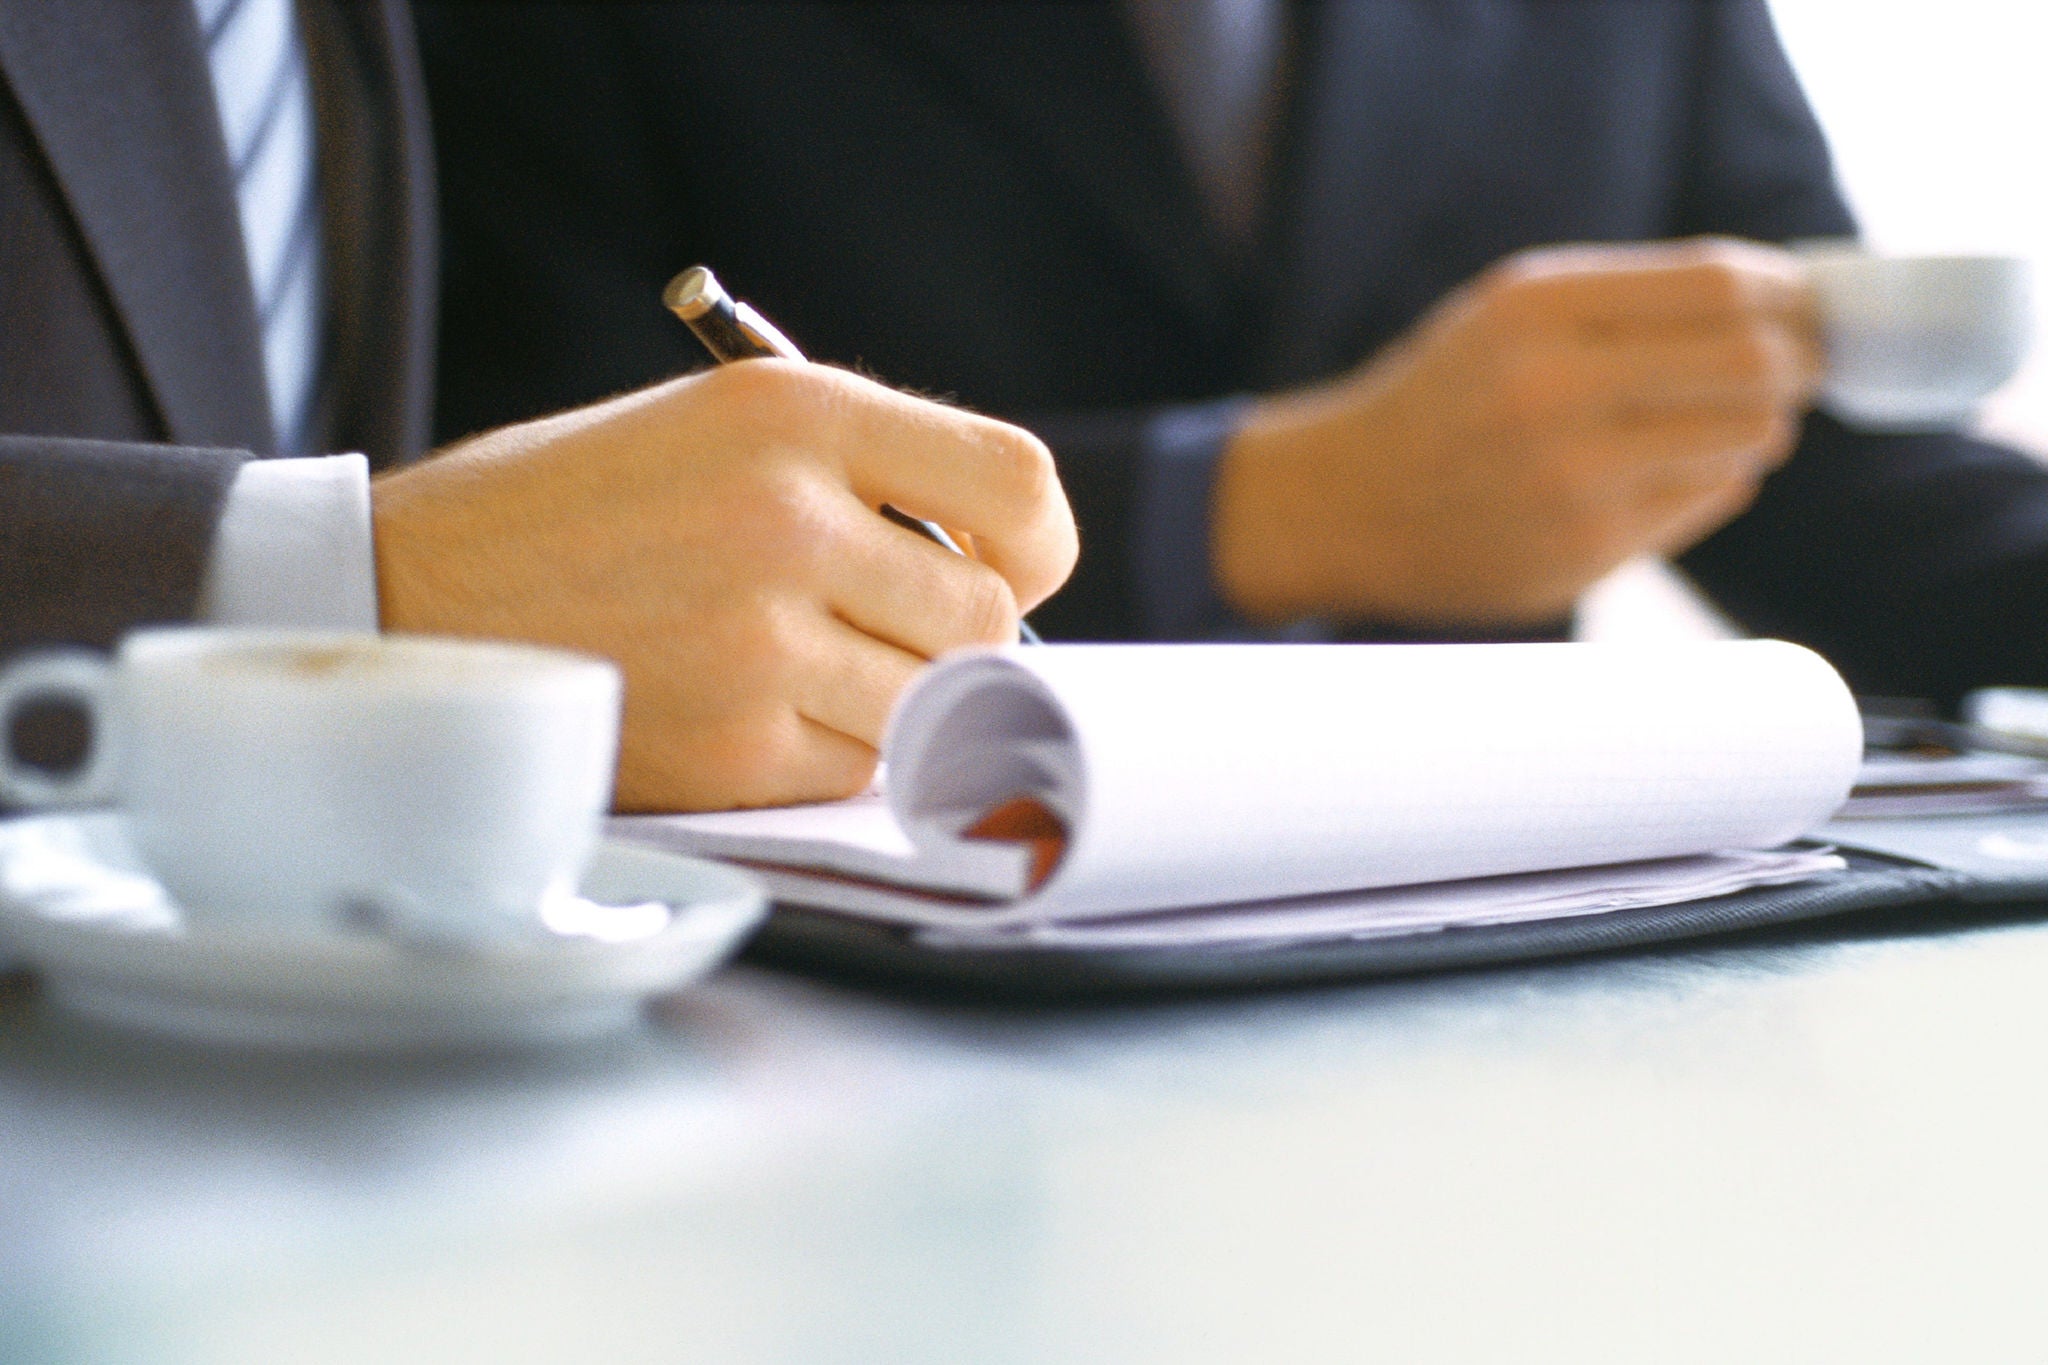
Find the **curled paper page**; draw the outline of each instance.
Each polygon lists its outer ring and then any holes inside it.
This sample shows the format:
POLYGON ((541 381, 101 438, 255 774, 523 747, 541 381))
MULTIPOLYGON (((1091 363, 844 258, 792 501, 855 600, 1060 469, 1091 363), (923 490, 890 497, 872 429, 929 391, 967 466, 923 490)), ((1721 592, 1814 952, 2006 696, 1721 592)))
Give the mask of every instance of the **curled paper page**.
POLYGON ((1029 899, 1029 918, 1078 919, 1164 906, 1202 906, 1777 845, 1821 825, 1845 799, 1861 758, 1861 724, 1845 684, 1817 654, 1779 641, 1670 646, 1072 646, 967 654, 943 660, 905 698, 886 742, 891 810, 921 858, 944 863, 986 812, 1022 796, 1040 801, 1068 830, 1063 857, 1029 899))

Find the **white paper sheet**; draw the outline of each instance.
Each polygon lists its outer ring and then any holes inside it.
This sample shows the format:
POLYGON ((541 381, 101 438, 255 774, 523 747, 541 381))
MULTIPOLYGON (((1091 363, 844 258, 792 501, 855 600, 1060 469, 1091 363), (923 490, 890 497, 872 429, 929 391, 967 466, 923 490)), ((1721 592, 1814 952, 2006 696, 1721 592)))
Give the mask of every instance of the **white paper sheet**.
POLYGON ((2048 807, 2048 761, 2024 756, 1984 753, 1931 757, 1914 753, 1880 752, 1865 757, 1850 798, 1835 818, 1846 820, 1892 819, 1944 815, 1967 815, 2048 807))
MULTIPOLYGON (((927 925, 981 913, 989 924, 1088 919, 1140 911, 1277 899, 1778 845, 1822 824, 1846 796, 1861 753, 1861 726, 1847 688, 1818 655, 1777 641, 1664 645, 1332 646, 1054 646, 952 656, 929 671, 902 703, 888 734, 889 808, 912 853, 882 849, 872 804, 748 814, 748 852, 733 854, 734 817, 663 817, 620 831, 684 848, 959 894, 919 898, 844 882, 832 904, 927 925), (1045 885, 1023 897, 958 872, 985 842, 960 838, 960 830, 999 802, 1028 793, 1060 814, 1071 833, 1064 858, 1045 885), (829 828, 839 819, 868 831, 833 850, 829 828), (979 910, 959 896, 1010 897, 979 910)), ((771 875, 826 895, 835 878, 771 875)))
POLYGON ((624 816, 609 821, 611 834, 694 855, 820 869, 897 886, 922 887, 985 900, 1014 899, 1028 891, 1028 852, 1012 843, 942 837, 928 839, 923 850, 913 843, 880 790, 838 802, 679 816, 624 816))
POLYGON ((1291 901, 1219 906, 1105 919, 1024 923, 1003 928, 960 924, 922 929, 918 938, 935 946, 973 948, 1020 946, 1079 949, 1272 948, 1308 942, 1383 937, 1458 928, 1563 919, 1688 902, 1762 886, 1791 884, 1846 867, 1844 859, 1828 850, 1733 851, 1607 867, 1586 868, 1338 894, 1291 901))

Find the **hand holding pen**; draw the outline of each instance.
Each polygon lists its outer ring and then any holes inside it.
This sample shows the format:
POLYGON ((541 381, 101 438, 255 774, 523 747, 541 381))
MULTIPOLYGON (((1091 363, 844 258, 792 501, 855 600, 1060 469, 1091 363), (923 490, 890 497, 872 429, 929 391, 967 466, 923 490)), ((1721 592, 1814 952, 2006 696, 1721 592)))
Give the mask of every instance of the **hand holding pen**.
MULTIPOLYGON (((805 362, 804 354, 753 307, 728 295, 709 268, 698 264, 676 275, 663 290, 663 303, 685 323, 720 364, 749 359, 776 358, 805 362)), ((966 554, 956 541, 938 524, 915 518, 886 503, 878 508, 883 517, 958 554, 966 554)), ((1043 643, 1028 621, 1019 621, 1019 638, 1025 644, 1043 643)))

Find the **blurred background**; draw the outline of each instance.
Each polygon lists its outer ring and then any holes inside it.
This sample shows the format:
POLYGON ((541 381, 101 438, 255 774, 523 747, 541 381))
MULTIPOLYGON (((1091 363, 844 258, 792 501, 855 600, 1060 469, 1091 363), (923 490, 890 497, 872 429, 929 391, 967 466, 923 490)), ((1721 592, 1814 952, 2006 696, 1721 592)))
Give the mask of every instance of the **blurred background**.
MULTIPOLYGON (((2025 256, 2035 263, 2035 340, 2028 365, 1987 408, 1980 422, 1985 431, 2048 460, 2048 307, 2043 307, 2043 265, 2048 262, 2048 85, 2040 61, 2048 46, 2048 7, 2031 0, 1770 0, 1781 37, 1832 144, 1840 180, 1872 246, 1898 252, 1991 251, 2025 256)), ((1662 566, 1640 562, 1626 567, 1588 595, 1581 611, 1580 633, 1597 639, 1713 633, 1719 625, 1706 607, 1662 566)))

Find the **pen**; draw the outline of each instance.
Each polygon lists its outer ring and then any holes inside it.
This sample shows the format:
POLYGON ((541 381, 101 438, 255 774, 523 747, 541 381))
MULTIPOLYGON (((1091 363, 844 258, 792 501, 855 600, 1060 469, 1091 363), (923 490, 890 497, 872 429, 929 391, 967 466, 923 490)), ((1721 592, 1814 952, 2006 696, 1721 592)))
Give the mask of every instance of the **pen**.
MULTIPOLYGON (((676 275, 663 290, 663 303, 685 323, 720 364, 747 359, 774 358, 802 361, 807 359, 794 344, 748 303, 731 298, 708 267, 698 264, 676 275)), ((885 518, 958 554, 965 553, 943 528, 932 522, 915 518, 885 503, 878 509, 885 518)), ((1043 642, 1028 622, 1020 620, 1019 633, 1022 643, 1038 644, 1043 642)))

